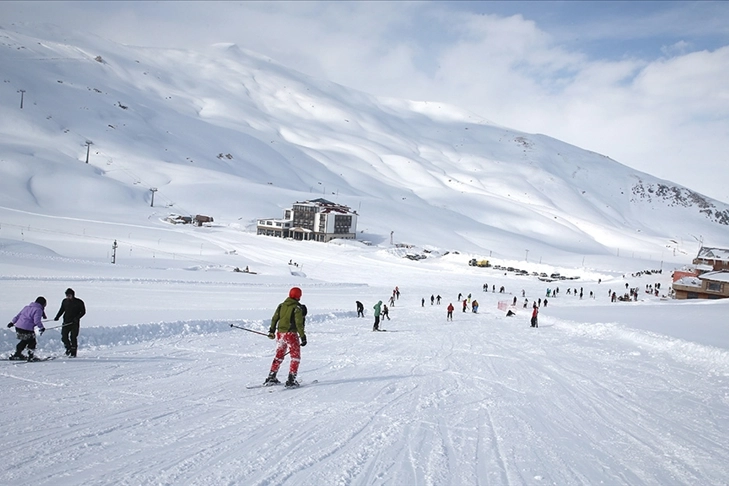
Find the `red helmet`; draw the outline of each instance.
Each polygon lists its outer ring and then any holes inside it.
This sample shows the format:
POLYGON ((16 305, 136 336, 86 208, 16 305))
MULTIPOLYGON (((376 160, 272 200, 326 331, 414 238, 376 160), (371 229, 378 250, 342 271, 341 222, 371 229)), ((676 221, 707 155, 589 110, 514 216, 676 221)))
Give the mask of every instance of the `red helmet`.
POLYGON ((300 299, 302 294, 302 290, 298 287, 294 287, 290 289, 289 293, 289 297, 293 299, 298 300, 300 299))

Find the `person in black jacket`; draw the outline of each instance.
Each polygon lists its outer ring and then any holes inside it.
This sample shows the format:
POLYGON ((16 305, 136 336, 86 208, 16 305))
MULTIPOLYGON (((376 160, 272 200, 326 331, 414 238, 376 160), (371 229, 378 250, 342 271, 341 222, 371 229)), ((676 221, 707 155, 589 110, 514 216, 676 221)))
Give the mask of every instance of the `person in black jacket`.
POLYGON ((61 329, 62 340, 66 350, 65 353, 67 356, 76 357, 78 345, 77 340, 80 329, 80 320, 86 313, 85 305, 82 300, 75 297, 74 289, 68 288, 65 293, 66 298, 62 302, 59 311, 53 320, 58 321, 63 315, 63 325, 61 329))

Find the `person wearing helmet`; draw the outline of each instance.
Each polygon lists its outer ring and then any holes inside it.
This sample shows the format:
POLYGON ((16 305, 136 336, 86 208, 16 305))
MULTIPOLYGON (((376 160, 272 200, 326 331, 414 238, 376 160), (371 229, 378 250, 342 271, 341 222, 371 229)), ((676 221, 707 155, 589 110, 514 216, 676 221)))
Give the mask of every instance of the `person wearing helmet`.
POLYGON ((16 332, 16 337, 20 340, 17 345, 15 354, 10 356, 10 360, 26 360, 31 361, 35 359, 34 353, 37 343, 34 329, 38 326, 41 336, 45 330, 41 320, 44 316, 44 309, 47 303, 45 297, 39 296, 34 302, 27 305, 17 314, 7 326, 9 328, 15 326, 16 332), (28 356, 23 355, 22 352, 27 346, 28 350, 28 356))
POLYGON ((307 312, 306 306, 299 303, 302 293, 301 289, 296 286, 290 289, 288 298, 278 305, 271 321, 268 337, 277 340, 276 353, 271 366, 269 374, 263 385, 274 385, 280 383, 276 376, 288 350, 290 357, 290 363, 288 379, 285 384, 286 388, 299 386, 297 375, 300 362, 300 346, 305 346, 307 342, 305 331, 305 317, 307 312))
POLYGON ((65 349, 65 356, 76 357, 78 345, 77 340, 80 330, 80 320, 86 313, 85 305, 82 300, 75 297, 75 291, 69 287, 65 292, 65 299, 63 299, 59 310, 54 319, 57 322, 63 315, 63 325, 61 329, 61 336, 65 349))

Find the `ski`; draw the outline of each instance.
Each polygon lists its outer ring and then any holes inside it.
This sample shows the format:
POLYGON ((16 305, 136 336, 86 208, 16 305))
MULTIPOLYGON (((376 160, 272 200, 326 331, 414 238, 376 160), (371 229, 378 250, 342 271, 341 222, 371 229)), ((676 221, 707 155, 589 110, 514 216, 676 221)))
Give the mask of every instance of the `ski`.
POLYGON ((296 386, 284 386, 284 388, 285 390, 290 389, 294 389, 303 387, 309 385, 318 383, 318 380, 312 380, 314 381, 306 382, 298 382, 300 383, 296 386))
POLYGON ((274 384, 268 384, 250 385, 246 385, 246 389, 268 388, 271 388, 282 385, 280 384, 282 383, 278 383, 274 384))
POLYGON ((56 358, 56 356, 49 356, 42 358, 25 359, 7 358, 11 361, 16 361, 19 363, 24 363, 39 362, 52 360, 56 358))
MULTIPOLYGON (((271 385, 262 384, 256 385, 246 385, 246 389, 272 388, 279 387, 283 385, 283 383, 277 383, 279 384, 271 385)), ((288 389, 301 387, 306 385, 309 384, 314 384, 318 383, 318 380, 314 380, 310 382, 300 382, 298 387, 294 386, 295 387, 287 387, 283 386, 284 389, 288 389)))

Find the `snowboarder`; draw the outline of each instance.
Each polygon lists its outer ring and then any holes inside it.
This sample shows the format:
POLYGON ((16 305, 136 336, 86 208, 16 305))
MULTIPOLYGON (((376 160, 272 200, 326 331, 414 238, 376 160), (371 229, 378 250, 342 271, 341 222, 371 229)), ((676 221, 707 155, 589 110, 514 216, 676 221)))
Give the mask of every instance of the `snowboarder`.
POLYGON ((359 317, 364 317, 364 308, 363 304, 359 301, 356 301, 357 315, 359 317))
POLYGON ((387 306, 388 305, 384 305, 383 304, 382 317, 383 322, 385 318, 388 320, 390 320, 389 315, 389 310, 387 306))
POLYGON ((381 312, 382 301, 381 300, 373 307, 374 311, 375 323, 374 321, 373 331, 379 331, 380 316, 381 312))
POLYGON ((35 359, 34 353, 37 343, 34 329, 38 326, 41 336, 45 330, 41 321, 44 316, 44 309, 47 303, 45 297, 39 296, 34 302, 27 305, 17 314, 7 326, 9 328, 15 326, 16 332, 16 337, 20 340, 17 345, 15 354, 10 356, 10 360, 26 360, 31 361, 35 359), (23 355, 22 352, 27 346, 28 350, 28 356, 23 355))
POLYGON ((533 307, 533 310, 531 320, 531 327, 538 328, 538 308, 536 304, 536 302, 533 307))
POLYGON ((75 291, 69 287, 65 292, 65 299, 63 299, 59 310, 53 321, 58 321, 63 315, 63 325, 61 328, 61 336, 65 349, 65 356, 76 357, 78 345, 77 340, 80 330, 80 320, 86 313, 85 305, 82 300, 75 297, 75 291))
POLYGON ((306 306, 299 303, 303 291, 299 287, 294 287, 289 290, 289 295, 276 309, 271 321, 268 335, 269 339, 276 339, 277 343, 275 356, 268 375, 263 385, 272 385, 280 383, 276 376, 288 350, 290 357, 289 375, 285 387, 298 387, 297 375, 300 362, 300 347, 307 344, 305 329, 306 306))
POLYGON ((447 308, 447 322, 448 320, 452 321, 453 319, 453 315, 454 307, 451 303, 450 302, 447 308))

